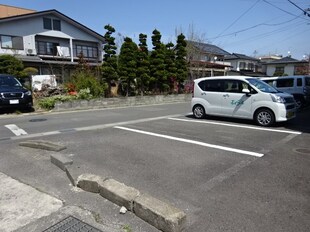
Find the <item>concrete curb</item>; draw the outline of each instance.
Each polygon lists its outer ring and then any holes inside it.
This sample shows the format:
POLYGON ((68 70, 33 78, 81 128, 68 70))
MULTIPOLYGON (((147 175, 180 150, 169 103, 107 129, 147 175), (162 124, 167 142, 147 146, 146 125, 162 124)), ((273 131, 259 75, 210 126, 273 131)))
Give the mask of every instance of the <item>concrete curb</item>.
POLYGON ((21 142, 18 144, 21 146, 33 148, 46 150, 51 151, 55 151, 57 152, 66 149, 66 147, 61 145, 57 144, 42 140, 31 140, 27 141, 21 142))
POLYGON ((99 193, 103 197, 120 206, 123 206, 134 213, 142 219, 160 230, 167 232, 180 232, 185 231, 186 215, 183 211, 169 204, 155 198, 147 194, 142 194, 137 190, 113 179, 104 179, 98 176, 91 174, 81 174, 77 180, 77 186, 88 192, 99 193))
POLYGON ((69 158, 62 154, 54 154, 50 155, 51 162, 64 171, 66 171, 66 167, 67 165, 71 165, 73 164, 73 160, 69 158))

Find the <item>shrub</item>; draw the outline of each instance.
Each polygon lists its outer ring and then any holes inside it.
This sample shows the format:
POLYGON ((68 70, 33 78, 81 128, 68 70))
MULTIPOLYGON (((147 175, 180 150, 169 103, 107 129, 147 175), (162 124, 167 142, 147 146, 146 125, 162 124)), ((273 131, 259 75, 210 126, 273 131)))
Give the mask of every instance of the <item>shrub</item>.
POLYGON ((54 96, 43 98, 39 100, 38 101, 38 105, 42 108, 48 110, 50 110, 54 108, 57 101, 64 102, 71 101, 77 98, 75 97, 77 96, 63 95, 57 95, 55 96, 54 96))
POLYGON ((80 72, 76 72, 72 77, 72 83, 75 87, 77 92, 79 92, 82 90, 89 89, 89 93, 94 97, 98 97, 102 96, 105 90, 106 90, 106 86, 102 85, 99 80, 96 79, 90 71, 78 71, 80 72))

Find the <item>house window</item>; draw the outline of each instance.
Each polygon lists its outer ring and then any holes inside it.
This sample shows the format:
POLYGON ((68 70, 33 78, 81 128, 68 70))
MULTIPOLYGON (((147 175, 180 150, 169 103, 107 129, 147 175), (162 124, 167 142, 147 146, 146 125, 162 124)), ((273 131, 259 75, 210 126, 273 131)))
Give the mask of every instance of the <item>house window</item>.
POLYGON ((46 42, 41 41, 37 41, 36 44, 37 53, 40 55, 47 55, 56 56, 57 54, 57 46, 59 46, 59 44, 58 43, 46 42))
POLYGON ((1 48, 14 49, 18 50, 22 50, 24 49, 23 42, 23 38, 18 36, 13 36, 1 35, 1 48))
POLYGON ((248 63, 248 70, 252 70, 253 72, 254 68, 254 64, 252 63, 248 63))
POLYGON ((76 56, 78 56, 82 53, 84 57, 89 58, 97 58, 98 56, 98 51, 97 47, 88 46, 84 45, 77 45, 76 48, 76 56))
POLYGON ((240 62, 239 65, 239 69, 241 70, 246 68, 246 63, 244 62, 240 62))
POLYGON ((53 30, 61 31, 61 25, 60 20, 56 19, 54 19, 53 22, 53 30))
POLYGON ((44 29, 47 29, 52 30, 52 20, 49 18, 43 18, 43 25, 44 29))
POLYGON ((283 66, 279 66, 275 68, 275 74, 279 76, 283 75, 284 73, 284 67, 283 66))
POLYGON ((61 21, 57 19, 53 19, 53 20, 50 18, 43 18, 43 28, 49 30, 54 30, 61 31, 61 21))

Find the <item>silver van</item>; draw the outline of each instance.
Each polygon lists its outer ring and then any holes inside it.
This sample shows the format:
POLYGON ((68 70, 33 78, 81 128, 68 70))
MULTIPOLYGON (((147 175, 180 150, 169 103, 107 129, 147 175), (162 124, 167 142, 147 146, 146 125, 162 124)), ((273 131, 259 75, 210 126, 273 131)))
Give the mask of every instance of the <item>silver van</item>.
POLYGON ((297 106, 297 108, 303 107, 305 105, 310 103, 310 76, 282 76, 280 77, 269 77, 259 78, 262 80, 272 86, 283 92, 285 92, 293 95, 295 99, 297 106))

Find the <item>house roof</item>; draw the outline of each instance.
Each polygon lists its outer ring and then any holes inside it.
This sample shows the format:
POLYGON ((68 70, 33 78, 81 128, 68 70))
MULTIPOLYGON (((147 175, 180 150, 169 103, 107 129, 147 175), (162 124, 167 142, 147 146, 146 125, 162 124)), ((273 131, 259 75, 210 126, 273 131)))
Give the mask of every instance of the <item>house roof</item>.
POLYGON ((225 56, 226 55, 231 55, 228 52, 214 45, 210 44, 204 43, 193 41, 187 40, 186 42, 194 46, 198 49, 203 52, 212 54, 217 55, 221 55, 225 56))
POLYGON ((266 64, 284 64, 299 63, 307 63, 307 61, 300 61, 296 59, 292 58, 288 56, 289 57, 285 57, 281 59, 269 62, 266 64))
POLYGON ((225 56, 225 60, 240 60, 238 59, 246 60, 259 61, 259 59, 256 59, 256 58, 244 55, 244 54, 233 53, 229 55, 227 55, 225 56))
POLYGON ((90 34, 98 39, 103 42, 105 41, 103 36, 89 28, 71 18, 54 9, 51 10, 41 11, 20 15, 11 16, 11 17, 0 18, 0 23, 3 23, 11 21, 29 18, 40 16, 48 15, 49 14, 53 14, 58 17, 67 22, 84 31, 90 34))

